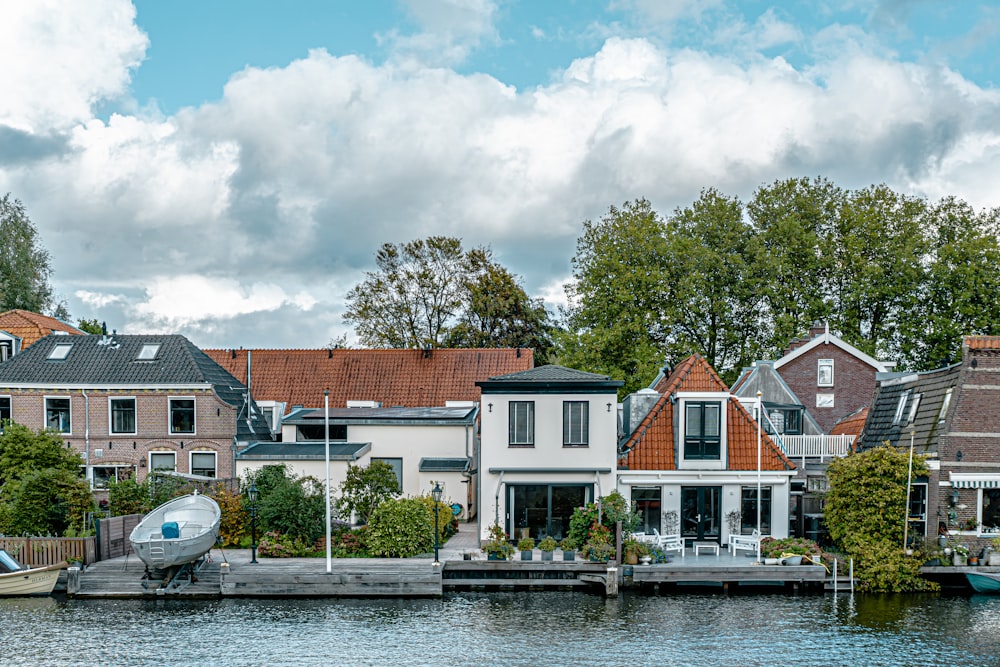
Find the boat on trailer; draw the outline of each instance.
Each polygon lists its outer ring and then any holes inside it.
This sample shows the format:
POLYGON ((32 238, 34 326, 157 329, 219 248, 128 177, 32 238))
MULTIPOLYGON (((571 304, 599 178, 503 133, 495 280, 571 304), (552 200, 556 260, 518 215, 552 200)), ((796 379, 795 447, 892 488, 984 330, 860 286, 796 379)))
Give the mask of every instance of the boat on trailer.
POLYGON ((967 580, 976 592, 981 593, 987 593, 1000 594, 1000 572, 985 572, 981 573, 966 573, 967 580))
POLYGON ((0 549, 0 597, 19 596, 43 596, 51 594, 56 584, 61 570, 68 566, 66 562, 48 566, 33 568, 24 566, 5 550, 0 549))
POLYGON ((221 517, 219 505, 210 497, 195 492, 172 500, 158 507, 144 517, 130 534, 130 542, 136 554, 150 568, 165 569, 194 562, 202 558, 217 542, 221 517))

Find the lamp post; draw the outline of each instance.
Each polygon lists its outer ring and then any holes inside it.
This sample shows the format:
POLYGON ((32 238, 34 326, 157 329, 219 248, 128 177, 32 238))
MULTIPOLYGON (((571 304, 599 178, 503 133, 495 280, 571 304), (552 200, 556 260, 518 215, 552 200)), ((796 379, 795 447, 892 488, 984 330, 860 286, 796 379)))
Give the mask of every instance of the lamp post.
POLYGON ((251 527, 251 559, 250 563, 256 564, 258 562, 256 558, 257 543, 256 530, 257 503, 258 497, 258 490, 252 481, 250 486, 247 490, 247 494, 250 505, 251 527))
POLYGON ((439 513, 442 490, 439 483, 435 481, 435 485, 431 493, 434 503, 434 566, 440 565, 439 556, 439 513))

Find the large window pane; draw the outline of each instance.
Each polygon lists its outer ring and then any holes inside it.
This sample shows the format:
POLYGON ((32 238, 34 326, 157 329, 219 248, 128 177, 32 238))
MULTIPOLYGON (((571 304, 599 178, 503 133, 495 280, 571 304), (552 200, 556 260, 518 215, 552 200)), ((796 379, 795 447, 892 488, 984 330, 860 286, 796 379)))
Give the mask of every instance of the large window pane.
POLYGON ((171 433, 178 434, 190 434, 195 432, 195 399, 170 399, 170 427, 171 433))
MULTIPOLYGON (((757 527, 757 486, 744 486, 741 492, 741 534, 751 534, 757 527)), ((771 535, 771 502, 772 490, 770 486, 761 486, 761 535, 771 535)))
POLYGON ((567 446, 585 446, 589 444, 589 403, 585 401, 564 401, 563 406, 563 444, 567 446))
POLYGON ((191 455, 191 473, 197 475, 216 478, 216 454, 213 452, 193 452, 191 455))
POLYGON ((534 401, 511 401, 509 405, 509 446, 534 446, 534 401))
POLYGON ((136 424, 136 406, 134 398, 119 398, 115 399, 111 399, 111 432, 117 434, 132 434, 136 432, 135 428, 136 424))
POLYGON ((168 470, 173 471, 177 468, 175 464, 176 458, 175 453, 171 452, 154 452, 150 454, 150 470, 168 470))
POLYGON ((652 534, 653 529, 662 532, 661 523, 662 487, 646 488, 640 488, 632 487, 632 499, 640 518, 639 531, 652 534))
POLYGON ((61 433, 71 433, 70 404, 70 398, 45 398, 46 410, 46 428, 61 433))
POLYGON ((721 404, 717 402, 687 402, 685 412, 685 442, 684 459, 707 459, 716 460, 720 459, 721 447, 721 404))
POLYGON ((510 521, 508 528, 514 541, 527 537, 536 539, 549 535, 558 540, 562 539, 568 531, 570 518, 576 508, 584 505, 588 500, 589 487, 585 485, 553 485, 539 484, 535 485, 519 484, 509 486, 509 503, 510 521))

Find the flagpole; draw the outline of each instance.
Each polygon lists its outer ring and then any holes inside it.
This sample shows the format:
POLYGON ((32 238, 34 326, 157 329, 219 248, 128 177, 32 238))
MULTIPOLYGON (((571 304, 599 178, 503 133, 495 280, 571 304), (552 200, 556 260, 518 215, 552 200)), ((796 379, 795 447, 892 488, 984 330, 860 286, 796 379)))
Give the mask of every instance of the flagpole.
POLYGON ((324 390, 324 415, 325 437, 325 472, 326 476, 325 487, 325 510, 326 532, 326 570, 328 574, 332 574, 331 515, 330 482, 330 450, 329 427, 329 390, 324 390))
POLYGON ((761 553, 761 503, 762 499, 761 476, 762 461, 761 444, 761 424, 763 417, 762 392, 758 390, 757 395, 757 494, 757 500, 756 505, 757 515, 756 519, 757 533, 757 560, 760 561, 761 553))

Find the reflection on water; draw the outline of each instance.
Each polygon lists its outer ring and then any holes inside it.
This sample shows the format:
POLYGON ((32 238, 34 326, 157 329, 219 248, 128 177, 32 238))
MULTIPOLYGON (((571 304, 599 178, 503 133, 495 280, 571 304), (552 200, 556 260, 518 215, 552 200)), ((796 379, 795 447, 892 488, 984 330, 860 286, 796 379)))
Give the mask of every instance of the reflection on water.
POLYGON ((0 600, 0 646, 3 664, 46 665, 399 665, 769 665, 979 665, 1000 663, 1000 596, 947 597, 927 596, 734 596, 694 594, 654 596, 627 595, 617 600, 569 592, 451 594, 440 600, 359 600, 85 601, 48 598, 0 600))

